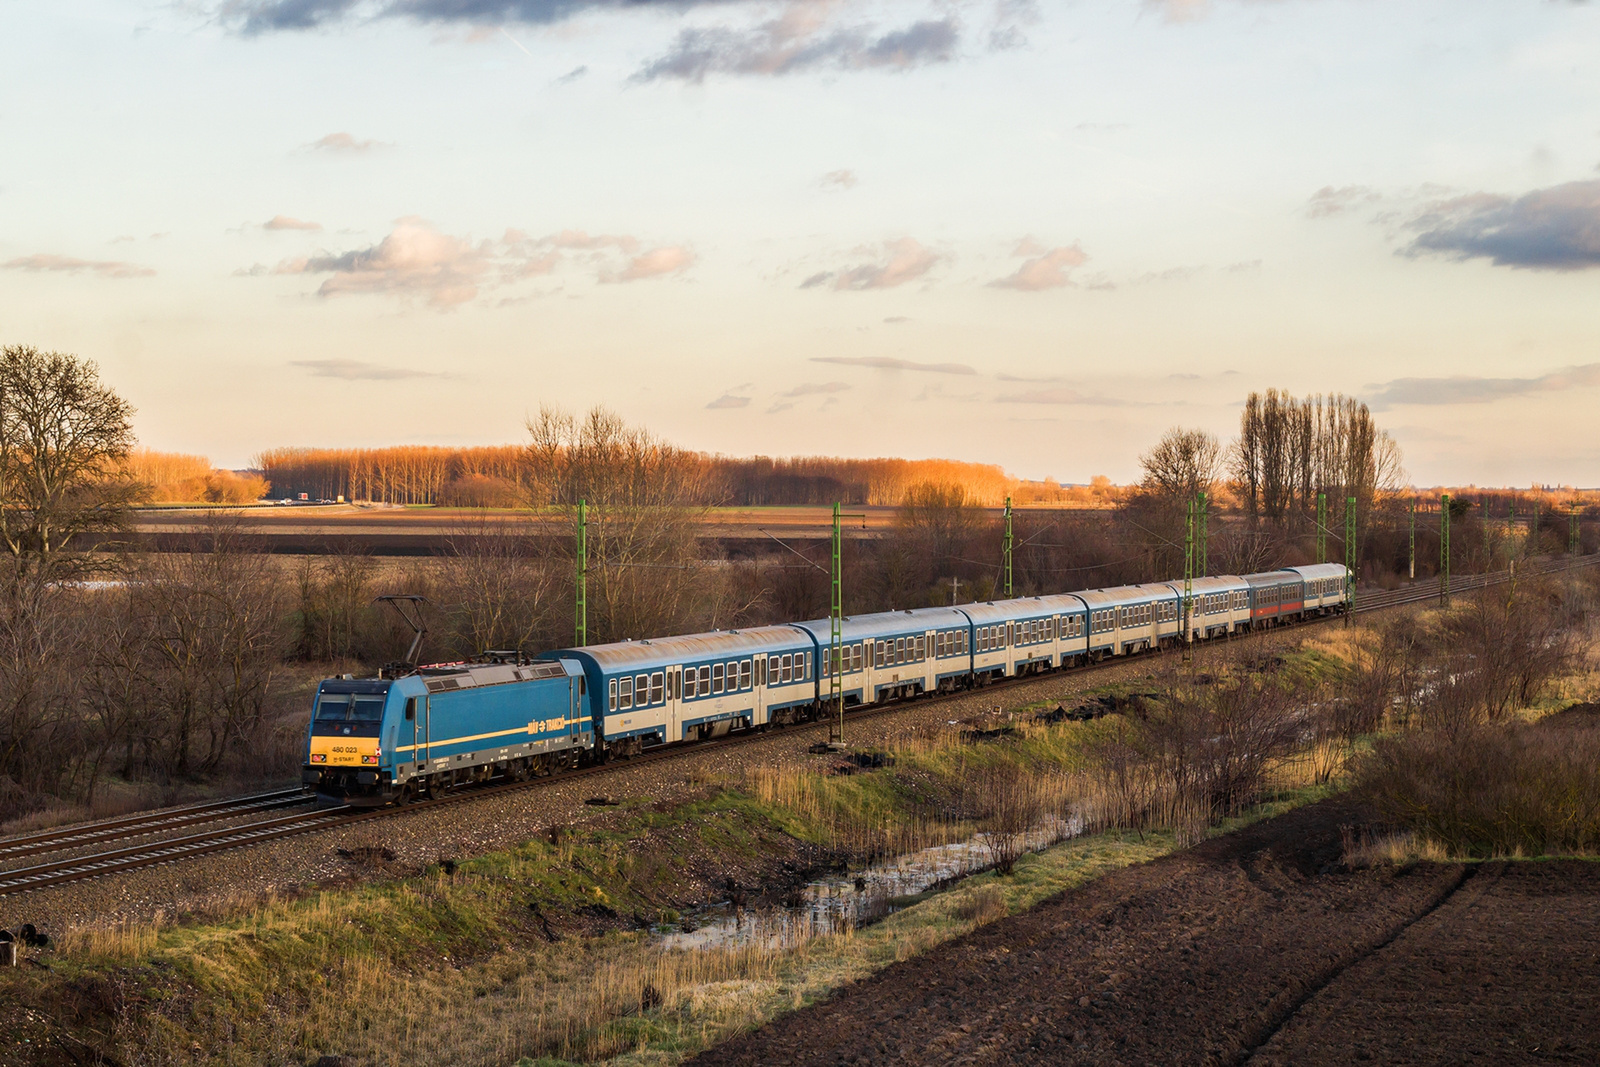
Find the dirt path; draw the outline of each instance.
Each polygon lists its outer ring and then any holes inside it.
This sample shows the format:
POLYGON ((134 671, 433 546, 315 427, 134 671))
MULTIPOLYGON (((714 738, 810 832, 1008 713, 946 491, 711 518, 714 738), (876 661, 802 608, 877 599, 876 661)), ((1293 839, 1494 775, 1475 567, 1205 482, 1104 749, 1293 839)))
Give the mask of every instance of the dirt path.
POLYGON ((1584 864, 1542 864, 1472 871, 1457 864, 1347 871, 1339 867, 1340 825, 1361 819, 1348 802, 1330 800, 1143 866, 1119 872, 849 988, 822 1004, 702 1054, 698 1064, 843 1063, 1241 1063, 1258 1051, 1257 1064, 1347 1063, 1364 1054, 1377 1062, 1412 1063, 1506 1062, 1513 1049, 1529 1062, 1549 1051, 1557 1062, 1597 1062, 1597 955, 1600 943, 1600 867, 1584 864))

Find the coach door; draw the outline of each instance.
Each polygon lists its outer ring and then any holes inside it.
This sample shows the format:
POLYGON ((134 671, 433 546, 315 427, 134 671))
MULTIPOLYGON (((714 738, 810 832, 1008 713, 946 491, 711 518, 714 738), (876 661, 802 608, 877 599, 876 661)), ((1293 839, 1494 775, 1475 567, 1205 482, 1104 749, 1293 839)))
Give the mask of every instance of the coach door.
POLYGON ((754 654, 753 659, 753 682, 751 694, 753 725, 758 725, 771 721, 767 708, 767 693, 766 654, 754 654))

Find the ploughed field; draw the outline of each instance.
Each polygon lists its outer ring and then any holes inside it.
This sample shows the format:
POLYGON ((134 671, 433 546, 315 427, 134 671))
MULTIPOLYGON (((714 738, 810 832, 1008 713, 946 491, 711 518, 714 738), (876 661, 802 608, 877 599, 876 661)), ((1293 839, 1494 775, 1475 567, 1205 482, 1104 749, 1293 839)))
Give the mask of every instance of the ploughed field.
POLYGON ((1600 864, 1574 860, 1345 869, 1340 830, 1361 824, 1363 812, 1338 798, 1301 809, 1145 865, 1122 870, 841 990, 833 998, 705 1052, 695 1064, 847 1063, 1318 1064, 1600 1063, 1600 864))

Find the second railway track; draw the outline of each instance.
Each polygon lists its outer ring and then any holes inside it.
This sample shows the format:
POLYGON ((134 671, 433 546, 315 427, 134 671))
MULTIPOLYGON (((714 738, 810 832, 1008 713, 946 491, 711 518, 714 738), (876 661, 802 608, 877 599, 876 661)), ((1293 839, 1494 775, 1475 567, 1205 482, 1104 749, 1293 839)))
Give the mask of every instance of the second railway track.
MULTIPOLYGON (((244 847, 291 836, 479 800, 510 791, 597 775, 621 773, 640 765, 725 747, 757 743, 770 734, 751 732, 686 746, 658 749, 626 761, 588 766, 544 778, 484 786, 401 807, 371 809, 321 808, 139 845, 131 845, 0 872, 0 897, 176 862, 185 858, 244 847)), ((201 823, 249 815, 311 801, 300 789, 289 789, 88 824, 0 841, 0 860, 128 840, 201 823)), ((1412 587, 1367 594, 1356 601, 1355 614, 1364 614, 1441 599, 1440 589, 1412 587)), ((1451 585, 1451 594, 1465 593, 1513 580, 1512 571, 1458 577, 1451 585)), ((1547 575, 1600 564, 1600 555, 1525 566, 1522 575, 1547 575)), ((861 721, 906 709, 908 702, 903 701, 850 712, 850 721, 861 721)), ((1028 675, 989 686, 989 691, 1002 692, 1052 676, 1028 675)), ((1119 657, 1075 668, 1073 673, 1098 672, 1139 658, 1119 657)), ((813 733, 827 729, 825 720, 783 728, 785 733, 813 733)), ((920 705, 951 699, 956 695, 920 698, 920 705)), ((1309 622, 1326 624, 1341 617, 1336 614, 1309 622)))

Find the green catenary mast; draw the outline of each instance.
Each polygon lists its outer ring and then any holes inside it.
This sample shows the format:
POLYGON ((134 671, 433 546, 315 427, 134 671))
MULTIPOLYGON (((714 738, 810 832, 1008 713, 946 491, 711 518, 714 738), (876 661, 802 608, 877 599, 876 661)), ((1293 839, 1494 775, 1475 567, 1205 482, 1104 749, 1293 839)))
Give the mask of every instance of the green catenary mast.
POLYGON ((1356 529, 1356 497, 1352 495, 1347 497, 1345 526, 1346 586, 1346 624, 1349 624, 1355 608, 1357 552, 1356 529))
POLYGON ((576 601, 575 606, 575 647, 586 647, 586 618, 587 614, 586 595, 587 569, 587 509, 586 500, 579 500, 575 552, 576 573, 575 578, 576 601))
POLYGON ((1414 499, 1410 506, 1409 535, 1409 578, 1414 581, 1416 576, 1416 503, 1414 499))
POLYGON ((1198 569, 1199 575, 1203 577, 1209 574, 1208 537, 1208 494, 1202 491, 1199 495, 1199 523, 1198 569))
POLYGON ((843 745, 843 731, 844 717, 842 671, 842 541, 840 504, 836 502, 833 507, 832 526, 832 541, 830 630, 829 673, 829 688, 830 700, 836 707, 836 719, 830 723, 830 743, 843 745))
POLYGON ((1003 555, 1004 586, 1006 599, 1010 599, 1013 595, 1013 516, 1012 499, 1008 496, 1005 501, 1004 520, 1003 555))
POLYGON ((1440 525, 1441 535, 1440 558, 1440 597, 1442 605, 1448 605, 1450 596, 1450 566, 1451 560, 1450 537, 1450 494, 1444 493, 1441 498, 1441 514, 1440 525))
POLYGON ((1184 554, 1184 591, 1182 608, 1185 646, 1184 650, 1185 660, 1190 656, 1193 636, 1193 588, 1195 545, 1195 524, 1196 502, 1193 498, 1187 502, 1186 524, 1184 554))

